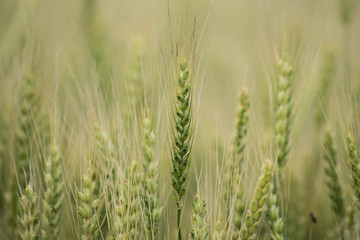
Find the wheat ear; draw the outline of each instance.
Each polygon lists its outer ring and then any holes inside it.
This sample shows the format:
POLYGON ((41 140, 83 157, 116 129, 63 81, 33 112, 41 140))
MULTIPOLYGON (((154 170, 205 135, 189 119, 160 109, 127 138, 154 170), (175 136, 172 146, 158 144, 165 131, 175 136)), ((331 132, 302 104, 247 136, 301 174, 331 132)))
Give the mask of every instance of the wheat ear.
POLYGON ((29 172, 29 163, 28 159, 30 152, 31 144, 31 140, 33 133, 33 126, 32 115, 34 114, 35 102, 35 84, 33 78, 29 74, 25 80, 22 86, 22 96, 20 104, 20 115, 18 120, 19 124, 19 128, 15 135, 16 147, 16 163, 18 171, 17 171, 20 187, 24 188, 28 179, 25 178, 25 176, 29 176, 29 174, 24 175, 29 172))
POLYGON ((178 239, 181 240, 181 229, 180 222, 182 207, 181 199, 185 193, 188 179, 188 173, 190 165, 191 142, 192 136, 191 111, 192 93, 190 71, 187 61, 183 58, 180 63, 175 103, 174 122, 175 120, 175 130, 173 135, 172 158, 172 172, 171 170, 172 185, 174 189, 174 197, 178 208, 177 215, 178 239))
POLYGON ((262 169, 262 174, 259 179, 255 190, 255 194, 253 198, 251 203, 250 208, 247 212, 245 219, 240 232, 240 238, 244 240, 248 240, 256 238, 259 227, 263 214, 264 209, 269 195, 270 188, 273 172, 273 166, 271 161, 267 160, 264 165, 262 169))
POLYGON ((192 218, 192 225, 190 235, 190 239, 193 240, 208 240, 209 238, 209 226, 206 217, 206 204, 205 200, 200 199, 199 194, 197 194, 194 201, 193 205, 192 218))
POLYGON ((232 193, 235 194, 235 199, 234 228, 233 239, 238 239, 240 234, 242 220, 245 208, 243 193, 243 185, 241 182, 241 178, 244 159, 245 138, 247 131, 248 111, 250 104, 248 93, 247 89, 244 87, 241 91, 239 97, 239 103, 237 112, 236 129, 236 135, 235 140, 236 146, 236 150, 234 154, 234 158, 233 163, 231 168, 234 172, 233 180, 231 184, 232 188, 232 193))
POLYGON ((20 214, 18 217, 18 224, 19 222, 18 229, 19 239, 24 240, 35 240, 39 239, 40 235, 39 228, 39 216, 40 212, 39 205, 39 199, 37 193, 35 192, 31 182, 25 187, 24 192, 20 195, 19 200, 19 210, 20 214))
POLYGON ((7 215, 7 219, 9 226, 9 233, 13 238, 16 231, 16 218, 18 211, 18 196, 19 192, 18 183, 20 186, 20 190, 24 190, 26 184, 29 180, 26 176, 30 176, 29 171, 29 158, 31 147, 31 142, 33 134, 33 127, 32 114, 34 113, 35 103, 35 83, 30 73, 25 79, 22 85, 21 91, 20 110, 20 114, 18 118, 18 128, 15 134, 15 162, 16 168, 12 173, 9 190, 10 190, 9 196, 7 196, 7 204, 8 208, 7 215))
POLYGON ((42 229, 42 239, 47 240, 58 239, 59 234, 60 230, 61 210, 63 203, 63 184, 61 164, 61 160, 57 146, 53 144, 50 151, 50 156, 46 162, 45 165, 46 170, 45 175, 45 190, 43 200, 42 229))
POLYGON ((159 206, 158 187, 158 162, 153 159, 153 145, 155 138, 151 125, 151 121, 149 117, 145 117, 143 121, 143 133, 144 137, 143 150, 143 161, 142 161, 144 172, 142 180, 142 184, 144 188, 144 194, 143 199, 145 207, 145 214, 147 219, 146 224, 150 239, 154 239, 158 229, 158 223, 162 210, 159 206))
POLYGON ((137 160, 133 160, 129 168, 129 172, 125 191, 126 203, 128 218, 128 227, 127 225, 129 237, 131 239, 141 239, 143 231, 142 231, 141 206, 141 190, 142 185, 141 180, 141 175, 139 171, 137 160))
POLYGON ((331 134, 330 129, 326 129, 325 136, 324 145, 325 147, 324 158, 327 164, 325 168, 325 172, 327 179, 327 184, 329 192, 329 197, 331 201, 331 207, 335 214, 336 219, 336 225, 340 226, 339 232, 343 237, 345 214, 346 211, 345 206, 345 201, 343 195, 343 191, 339 179, 338 175, 336 171, 338 162, 336 150, 333 141, 333 137, 331 134))
POLYGON ((276 149, 279 171, 284 167, 287 161, 287 155, 289 151, 290 147, 289 139, 291 123, 292 101, 292 94, 291 89, 290 78, 292 74, 292 68, 285 57, 280 60, 279 67, 279 74, 277 82, 276 108, 275 139, 276 149))
POLYGON ((97 239, 98 232, 99 226, 98 222, 99 216, 100 200, 95 192, 96 188, 96 184, 92 177, 93 174, 91 169, 89 168, 83 176, 82 181, 83 185, 81 191, 78 192, 78 196, 80 201, 80 203, 78 207, 78 211, 80 216, 81 226, 81 240, 90 240, 97 239))
POLYGON ((352 185, 355 196, 359 205, 360 199, 360 172, 359 163, 360 159, 355 140, 350 131, 348 131, 347 134, 347 144, 348 152, 350 159, 351 176, 352 180, 352 185))
POLYGON ((273 178, 273 181, 270 188, 270 193, 268 203, 268 224, 269 222, 271 232, 270 233, 270 238, 273 240, 284 240, 284 224, 283 220, 281 216, 281 212, 279 206, 278 195, 278 191, 275 190, 275 181, 274 183, 275 178, 273 178))

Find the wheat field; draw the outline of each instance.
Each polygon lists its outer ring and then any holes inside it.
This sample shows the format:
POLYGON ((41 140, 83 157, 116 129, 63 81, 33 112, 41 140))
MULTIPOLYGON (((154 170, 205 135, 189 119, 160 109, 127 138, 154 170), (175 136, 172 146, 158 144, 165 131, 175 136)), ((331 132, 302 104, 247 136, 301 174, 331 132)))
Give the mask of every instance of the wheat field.
POLYGON ((116 240, 145 239, 243 240, 258 239, 283 240, 360 239, 360 46, 360 2, 356 0, 252 0, 136 0, 130 1, 116 0, 0 0, 0 239, 42 240, 69 239, 91 240, 96 239, 116 240))

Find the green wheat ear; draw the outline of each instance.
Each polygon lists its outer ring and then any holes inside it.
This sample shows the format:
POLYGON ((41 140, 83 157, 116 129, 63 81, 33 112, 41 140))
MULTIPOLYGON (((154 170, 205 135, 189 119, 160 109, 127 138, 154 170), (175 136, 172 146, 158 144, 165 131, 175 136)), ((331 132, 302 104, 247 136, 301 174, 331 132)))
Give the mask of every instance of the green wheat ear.
POLYGON ((42 228, 42 239, 46 240, 49 239, 58 239, 60 229, 61 213, 61 209, 63 205, 63 182, 61 165, 61 160, 57 146, 54 143, 50 151, 50 156, 45 164, 45 190, 43 199, 42 228))
POLYGON ((35 240, 39 239, 40 235, 39 228, 39 216, 40 212, 39 205, 39 199, 37 193, 35 192, 31 182, 25 187, 24 192, 20 194, 19 201, 19 210, 20 214, 18 217, 18 229, 19 239, 24 240, 35 240))
POLYGON ((280 71, 277 82, 276 108, 275 138, 276 150, 277 157, 278 161, 279 171, 284 167, 287 161, 287 155, 290 149, 290 145, 289 140, 291 120, 292 104, 292 94, 291 89, 290 78, 292 74, 292 66, 288 62, 285 57, 280 60, 279 67, 279 71, 280 71))
POLYGON ((127 226, 129 239, 142 239, 143 233, 143 229, 141 214, 141 186, 141 175, 137 161, 134 159, 129 167, 128 177, 127 181, 125 185, 125 195, 128 218, 127 226))
POLYGON ((245 208, 245 203, 243 195, 243 185, 241 181, 242 170, 244 161, 244 151, 246 143, 245 138, 247 131, 248 115, 248 111, 250 104, 248 93, 247 89, 244 87, 240 92, 239 98, 239 102, 237 112, 237 116, 235 124, 236 128, 236 134, 234 140, 236 148, 233 154, 232 163, 229 169, 233 171, 232 176, 232 179, 230 184, 231 188, 231 196, 235 195, 234 196, 235 205, 234 222, 234 228, 233 239, 238 239, 240 234, 242 220, 245 208))
POLYGON ((192 218, 192 226, 190 234, 190 239, 195 240, 205 240, 209 239, 209 226, 206 217, 206 204, 205 200, 201 200, 199 196, 199 194, 197 194, 194 201, 193 205, 192 218))
POLYGON ((245 240, 256 239, 260 224, 267 201, 269 196, 271 183, 272 183, 273 165, 271 161, 267 160, 264 164, 262 170, 262 174, 259 179, 256 187, 254 196, 251 203, 250 208, 247 213, 243 224, 240 233, 240 239, 245 240))
POLYGON ((360 199, 360 170, 359 165, 360 159, 355 140, 350 131, 348 131, 347 134, 347 144, 348 152, 350 159, 351 176, 352 180, 352 184, 353 190, 359 205, 360 199))
POLYGON ((145 117, 143 121, 143 133, 144 137, 143 150, 143 159, 142 163, 144 171, 142 180, 142 184, 144 188, 144 194, 143 199, 145 207, 145 214, 147 219, 146 224, 150 239, 155 239, 155 236, 158 230, 158 224, 162 209, 159 205, 158 186, 158 162, 153 159, 154 154, 153 151, 153 144, 155 140, 155 135, 152 129, 152 125, 150 117, 145 117))
POLYGON ((33 122, 32 117, 35 113, 35 83, 31 75, 28 75, 25 80, 22 86, 21 95, 22 95, 20 103, 20 115, 18 120, 19 126, 18 130, 15 135, 16 149, 16 159, 17 171, 20 187, 24 188, 28 179, 25 178, 25 172, 29 177, 29 163, 28 158, 30 154, 31 142, 32 137, 34 133, 33 122))
POLYGON ((190 70, 187 62, 184 57, 179 64, 179 71, 176 92, 176 98, 174 102, 175 105, 174 114, 175 129, 173 133, 172 150, 172 168, 171 173, 172 185, 174 189, 174 196, 178 210, 177 222, 178 230, 178 238, 181 239, 181 235, 180 220, 182 208, 181 200, 186 191, 186 189, 188 178, 188 172, 190 167, 191 141, 193 135, 192 130, 191 112, 192 108, 192 94, 190 70))
POLYGON ((331 201, 331 205, 332 209, 335 214, 335 221, 337 226, 339 226, 339 232, 343 237, 344 231, 344 221, 346 209, 345 208, 345 202, 342 189, 337 172, 336 172, 338 160, 336 150, 333 141, 333 137, 331 134, 330 129, 326 129, 325 136, 324 144, 325 148, 324 158, 327 164, 325 168, 325 172, 327 179, 327 184, 329 191, 329 197, 331 201))
POLYGON ((15 163, 16 167, 14 171, 11 172, 11 177, 9 187, 9 193, 6 199, 6 204, 8 207, 6 218, 9 226, 9 235, 15 239, 16 227, 16 218, 18 211, 18 198, 19 190, 18 186, 20 186, 20 190, 24 190, 27 182, 29 182, 29 172, 30 168, 29 157, 31 150, 31 144, 34 133, 33 120, 32 116, 35 115, 35 83, 31 75, 29 73, 22 83, 20 103, 20 112, 18 118, 18 127, 15 133, 15 163))
POLYGON ((81 240, 90 240, 97 239, 98 231, 99 227, 99 218, 100 200, 95 192, 96 187, 96 183, 94 181, 92 177, 93 174, 90 167, 83 176, 82 181, 83 184, 82 189, 78 192, 78 196, 80 201, 78 208, 78 212, 80 216, 81 226, 81 240))

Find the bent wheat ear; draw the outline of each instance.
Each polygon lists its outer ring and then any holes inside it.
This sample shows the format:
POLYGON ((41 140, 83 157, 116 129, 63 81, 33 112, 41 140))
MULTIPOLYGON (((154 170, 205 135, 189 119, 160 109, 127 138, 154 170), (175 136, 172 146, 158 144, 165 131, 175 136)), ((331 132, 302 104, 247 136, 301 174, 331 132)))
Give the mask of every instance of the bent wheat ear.
POLYGON ((273 172, 273 166, 270 160, 266 160, 262 169, 262 174, 259 179, 257 186, 255 190, 255 194, 252 200, 251 204, 246 216, 240 232, 240 238, 244 240, 255 239, 259 228, 260 222, 262 218, 264 209, 268 200, 271 183, 273 172))
POLYGON ((194 201, 193 205, 192 218, 192 226, 190 234, 190 239, 195 240, 205 240, 209 239, 209 228, 206 217, 206 204, 205 200, 201 200, 199 196, 199 194, 197 194, 194 201))
POLYGON ((39 229, 39 217, 40 211, 39 207, 38 196, 33 187, 31 182, 26 187, 24 191, 20 196, 19 201, 19 206, 20 214, 18 217, 19 228, 18 229, 19 239, 24 240, 35 240, 40 238, 39 229))
POLYGON ((190 165, 190 160, 192 132, 191 125, 192 93, 189 67, 186 60, 182 58, 179 68, 178 82, 176 90, 175 109, 174 116, 175 128, 172 145, 172 172, 171 170, 172 185, 174 189, 174 196, 178 210, 177 218, 178 234, 178 239, 181 240, 181 235, 180 220, 182 208, 181 204, 181 200, 186 191, 186 187, 188 179, 188 173, 190 165))
POLYGON ((95 193, 96 184, 92 178, 92 172, 89 168, 83 176, 82 180, 83 186, 82 191, 78 192, 78 196, 80 200, 80 205, 79 203, 78 211, 80 216, 81 226, 81 240, 88 240, 97 239, 98 231, 100 226, 98 225, 99 213, 100 200, 95 193))
POLYGON ((276 149, 276 153, 278 161, 279 171, 284 167, 287 161, 287 155, 289 151, 290 147, 289 140, 291 120, 292 104, 292 94, 291 89, 290 78, 292 74, 292 68, 291 66, 284 57, 279 64, 279 71, 280 71, 277 82, 276 108, 275 139, 276 149))
POLYGON ((339 226, 339 231, 342 237, 344 233, 343 224, 346 210, 345 207, 345 202, 342 189, 336 170, 338 160, 337 159, 337 155, 335 147, 334 148, 333 138, 331 134, 330 129, 326 129, 324 144, 325 148, 324 158, 327 164, 325 168, 325 172, 327 179, 327 184, 329 191, 329 195, 331 202, 332 210, 334 211, 336 219, 335 220, 337 226, 339 226))
POLYGON ((45 164, 46 169, 45 176, 45 191, 43 199, 43 205, 42 228, 42 239, 46 240, 49 239, 58 239, 59 234, 60 230, 61 210, 63 203, 63 194, 62 196, 63 186, 62 171, 60 163, 61 159, 58 152, 57 146, 54 143, 50 151, 51 151, 50 156, 45 164))
POLYGON ((356 143, 355 140, 350 131, 348 131, 347 136, 347 144, 348 152, 350 159, 350 164, 352 181, 352 185, 354 193, 358 201, 359 203, 360 201, 360 170, 359 165, 360 159, 358 151, 356 147, 356 143))

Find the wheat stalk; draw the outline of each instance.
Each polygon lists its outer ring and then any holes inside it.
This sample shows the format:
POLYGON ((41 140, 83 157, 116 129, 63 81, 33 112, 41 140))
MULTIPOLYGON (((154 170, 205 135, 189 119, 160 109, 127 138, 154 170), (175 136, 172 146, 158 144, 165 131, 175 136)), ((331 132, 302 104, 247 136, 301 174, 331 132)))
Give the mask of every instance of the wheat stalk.
POLYGON ((191 105, 192 99, 191 78, 188 63, 184 57, 181 61, 179 68, 178 83, 176 93, 174 119, 175 123, 175 130, 173 135, 172 158, 172 172, 171 170, 172 185, 174 189, 174 197, 178 208, 177 215, 178 239, 181 240, 181 229, 180 222, 182 207, 181 199, 186 191, 186 189, 188 178, 188 173, 190 165, 191 141, 192 137, 191 120, 191 105))

